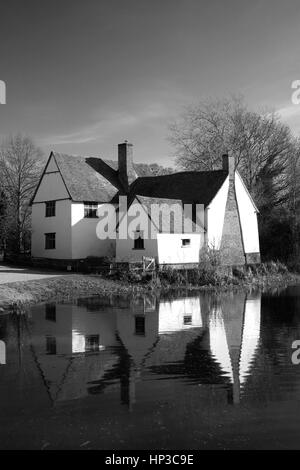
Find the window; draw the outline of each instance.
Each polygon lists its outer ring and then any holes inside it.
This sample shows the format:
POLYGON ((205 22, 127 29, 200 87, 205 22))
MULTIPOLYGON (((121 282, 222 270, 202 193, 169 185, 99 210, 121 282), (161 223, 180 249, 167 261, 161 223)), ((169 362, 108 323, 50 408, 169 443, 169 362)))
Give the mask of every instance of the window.
POLYGON ((191 325, 192 323, 192 315, 184 315, 183 320, 183 324, 186 325, 191 325))
POLYGON ((138 250, 142 250, 144 249, 144 245, 143 232, 139 231, 136 231, 135 233, 134 244, 134 248, 132 248, 138 250))
POLYGON ((145 294, 144 299, 144 312, 152 312, 156 311, 156 297, 155 295, 151 296, 146 296, 145 294))
POLYGON ((98 209, 98 204, 96 203, 84 203, 84 217, 87 218, 96 218, 98 217, 97 213, 98 209))
POLYGON ((46 233, 45 236, 45 249, 55 249, 56 233, 46 233))
POLYGON ((48 303, 50 304, 46 304, 46 316, 45 314, 46 320, 47 320, 51 321, 56 322, 56 305, 53 303, 48 303))
POLYGON ((94 352, 99 351, 99 346, 100 344, 99 339, 99 335, 86 335, 85 338, 85 352, 94 352))
POLYGON ((144 336, 145 334, 145 316, 140 315, 136 315, 135 318, 135 334, 140 336, 144 336))
POLYGON ((45 217, 53 217, 57 214, 55 214, 56 206, 56 201, 49 201, 45 203, 45 207, 46 209, 45 213, 45 217))
POLYGON ((55 355, 56 353, 56 338, 52 336, 46 336, 46 353, 50 355, 55 355))
POLYGON ((186 247, 190 246, 191 242, 191 240, 189 239, 182 239, 182 247, 186 247))

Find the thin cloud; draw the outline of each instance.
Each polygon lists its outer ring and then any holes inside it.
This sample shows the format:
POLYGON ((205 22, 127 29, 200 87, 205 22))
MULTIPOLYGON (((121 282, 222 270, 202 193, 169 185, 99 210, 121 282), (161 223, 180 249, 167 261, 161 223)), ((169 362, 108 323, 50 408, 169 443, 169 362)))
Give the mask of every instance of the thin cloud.
POLYGON ((144 124, 148 121, 155 120, 160 118, 167 117, 168 113, 167 108, 158 103, 154 103, 135 113, 128 113, 124 112, 118 113, 109 113, 108 117, 99 119, 94 123, 69 133, 52 135, 39 139, 39 144, 44 145, 81 144, 92 142, 102 142, 108 138, 114 133, 117 128, 119 132, 124 131, 138 125, 144 124))

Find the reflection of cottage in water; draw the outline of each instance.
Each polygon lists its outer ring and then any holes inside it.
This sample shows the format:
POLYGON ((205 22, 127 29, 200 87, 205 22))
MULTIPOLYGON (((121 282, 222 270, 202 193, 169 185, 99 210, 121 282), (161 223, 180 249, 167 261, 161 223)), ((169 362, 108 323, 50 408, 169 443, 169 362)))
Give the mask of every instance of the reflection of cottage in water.
POLYGON ((247 297, 243 294, 235 295, 230 297, 224 296, 220 302, 211 310, 209 321, 209 333, 211 353, 220 366, 223 375, 229 379, 232 385, 233 402, 238 403, 240 399, 240 391, 241 387, 245 382, 249 373, 255 357, 259 341, 260 329, 260 315, 261 301, 260 296, 254 297, 247 297))
POLYGON ((155 387, 156 378, 172 378, 192 384, 200 384, 211 387, 221 386, 229 392, 229 398, 235 403, 239 401, 240 390, 251 370, 258 344, 260 329, 260 297, 248 297, 244 294, 231 296, 227 294, 217 298, 208 297, 204 295, 171 300, 159 300, 153 295, 130 300, 106 301, 93 298, 81 300, 74 304, 50 304, 34 308, 28 324, 28 329, 33 357, 52 403, 94 395, 110 390, 119 390, 121 402, 130 406, 135 402, 142 379, 147 377, 147 388, 155 387))
POLYGON ((115 318, 106 308, 100 313, 94 310, 90 311, 84 306, 65 304, 46 304, 44 314, 42 316, 38 307, 33 314, 30 328, 33 347, 39 364, 46 379, 50 394, 53 401, 58 401, 66 399, 72 399, 87 395, 88 391, 87 383, 102 379, 107 371, 112 369, 118 361, 118 357, 115 353, 113 347, 118 345, 115 336, 115 318))
POLYGON ((200 296, 195 297, 188 297, 181 299, 177 299, 170 301, 161 301, 159 307, 159 333, 170 333, 189 329, 202 327, 202 318, 201 313, 200 296))
MULTIPOLYGON (((212 386, 227 385, 229 400, 235 403, 239 402, 241 389, 251 371, 258 345, 260 330, 260 297, 247 297, 244 293, 232 295, 228 294, 213 298, 206 302, 205 296, 201 296, 201 301, 197 309, 198 313, 197 321, 194 328, 189 329, 176 330, 175 326, 178 321, 175 313, 174 330, 173 334, 166 334, 168 329, 162 333, 155 349, 145 364, 152 373, 166 378, 171 376, 180 380, 184 379, 191 383, 212 386)), ((193 305, 198 304, 195 297, 193 305)), ((172 318, 170 309, 168 318, 172 318)))

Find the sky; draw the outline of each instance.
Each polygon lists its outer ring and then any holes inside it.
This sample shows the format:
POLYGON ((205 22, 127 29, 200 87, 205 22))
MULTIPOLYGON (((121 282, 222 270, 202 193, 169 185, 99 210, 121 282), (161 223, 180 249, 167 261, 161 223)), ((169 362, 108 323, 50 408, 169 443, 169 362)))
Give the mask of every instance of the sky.
POLYGON ((134 144, 134 161, 172 165, 175 152, 168 139, 170 123, 180 115, 184 106, 209 98, 224 98, 231 94, 242 95, 252 109, 276 109, 296 134, 300 132, 300 106, 292 103, 292 81, 300 79, 300 0, 164 0, 0 0, 0 80, 5 81, 7 90, 6 105, 0 104, 0 139, 19 132, 31 136, 48 156, 51 150, 72 154, 117 159, 117 144, 126 139, 134 144))

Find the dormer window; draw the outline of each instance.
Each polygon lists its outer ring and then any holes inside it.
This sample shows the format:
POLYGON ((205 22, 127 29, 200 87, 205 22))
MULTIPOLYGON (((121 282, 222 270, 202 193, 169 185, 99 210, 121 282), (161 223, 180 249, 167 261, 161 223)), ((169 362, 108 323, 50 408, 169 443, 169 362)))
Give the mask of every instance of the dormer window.
POLYGON ((98 203, 94 202, 85 202, 84 205, 84 218, 98 218, 98 213, 97 215, 98 209, 98 203))

